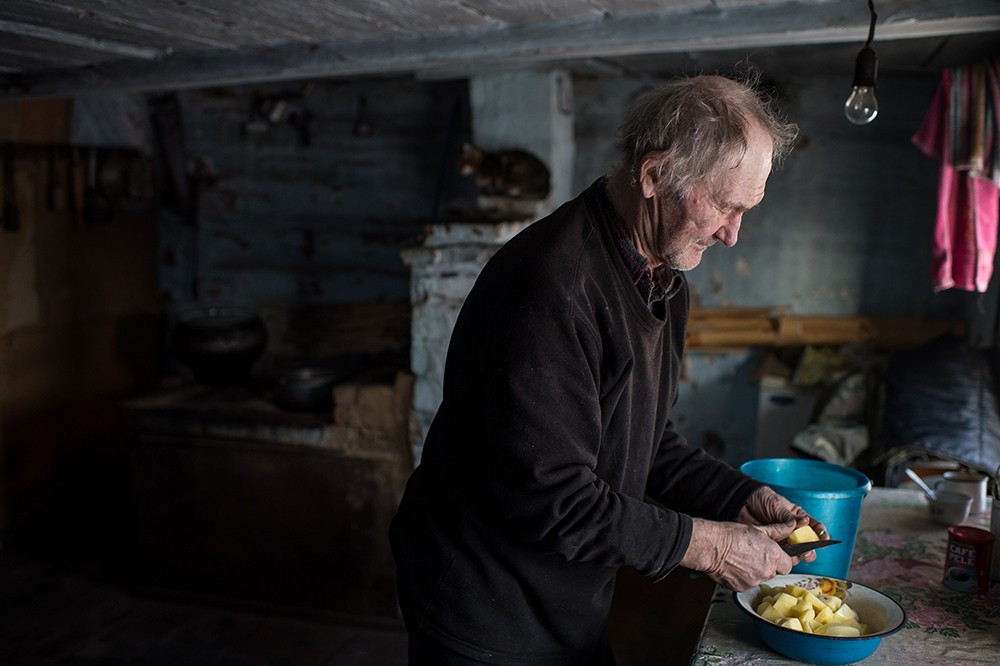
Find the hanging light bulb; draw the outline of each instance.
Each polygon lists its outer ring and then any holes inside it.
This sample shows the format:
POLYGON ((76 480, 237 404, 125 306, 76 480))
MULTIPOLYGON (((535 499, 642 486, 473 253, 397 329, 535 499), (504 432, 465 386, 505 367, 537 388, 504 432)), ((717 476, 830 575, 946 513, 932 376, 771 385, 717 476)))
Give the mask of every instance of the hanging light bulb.
POLYGON ((856 59, 853 85, 853 89, 845 104, 844 110, 847 118, 850 122, 859 125, 867 124, 874 120, 878 113, 878 105, 875 95, 877 83, 877 69, 878 61, 874 51, 871 47, 877 16, 874 9, 873 0, 869 0, 868 4, 871 17, 868 38, 866 44, 859 52, 856 59))
POLYGON ((870 123, 878 115, 878 103, 875 95, 877 76, 877 58, 874 50, 866 46, 857 54, 853 89, 845 104, 845 115, 850 122, 860 125, 870 123))

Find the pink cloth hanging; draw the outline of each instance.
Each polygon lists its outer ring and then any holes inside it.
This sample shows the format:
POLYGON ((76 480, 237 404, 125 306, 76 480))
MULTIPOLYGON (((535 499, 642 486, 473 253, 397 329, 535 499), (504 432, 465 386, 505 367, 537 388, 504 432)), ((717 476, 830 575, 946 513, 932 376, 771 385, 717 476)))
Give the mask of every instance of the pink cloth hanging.
POLYGON ((932 277, 934 291, 954 288, 985 293, 992 275, 997 242, 1000 169, 1000 151, 998 147, 1000 99, 996 60, 985 64, 944 70, 938 90, 920 128, 913 138, 914 144, 927 155, 939 159, 938 208, 933 240, 932 277))

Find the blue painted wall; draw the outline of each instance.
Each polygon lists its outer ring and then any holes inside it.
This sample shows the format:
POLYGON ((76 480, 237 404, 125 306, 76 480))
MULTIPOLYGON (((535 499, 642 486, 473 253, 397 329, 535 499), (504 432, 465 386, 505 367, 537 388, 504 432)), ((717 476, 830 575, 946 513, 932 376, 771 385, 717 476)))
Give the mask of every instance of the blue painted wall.
MULTIPOLYGON (((949 294, 935 296, 930 289, 930 236, 934 219, 937 165, 911 145, 910 137, 918 127, 937 84, 936 76, 882 73, 879 92, 881 114, 871 125, 858 127, 846 122, 842 110, 850 82, 841 77, 796 78, 780 82, 778 92, 789 120, 799 124, 801 144, 770 178, 764 203, 746 216, 737 247, 710 249, 700 266, 688 276, 700 305, 753 307, 787 305, 796 314, 863 315, 926 315, 958 312, 961 304, 949 294)), ((581 188, 603 173, 615 157, 610 137, 635 91, 649 85, 648 79, 583 80, 577 83, 578 171, 575 178, 581 188), (600 100, 594 105, 581 100, 600 100)))
MULTIPOLYGON (((753 307, 786 306, 794 314, 931 316, 964 318, 970 296, 950 292, 934 295, 930 280, 931 237, 935 210, 937 165, 910 144, 937 87, 937 76, 881 72, 879 93, 880 115, 870 126, 856 127, 845 120, 842 109, 850 87, 847 76, 796 77, 777 81, 776 92, 789 119, 800 126, 801 144, 770 178, 764 203, 746 217, 737 247, 713 247, 689 277, 695 302, 708 307, 753 307)), ((684 386, 674 415, 680 431, 696 444, 722 445, 721 456, 735 464, 754 456, 758 392, 753 376, 760 361, 760 349, 726 353, 693 352, 687 355, 684 386)), ((581 188, 599 176, 614 159, 614 144, 608 139, 635 92, 657 82, 626 78, 588 79, 576 82, 578 143, 577 180, 581 188)))
POLYGON ((446 151, 468 134, 466 115, 453 111, 468 104, 465 82, 419 82, 409 78, 350 82, 295 83, 183 92, 181 98, 186 153, 199 175, 197 227, 192 240, 182 221, 168 218, 164 241, 181 263, 194 261, 196 286, 185 285, 186 273, 171 265, 165 273, 165 290, 180 302, 194 295, 202 302, 264 307, 313 305, 334 302, 408 302, 408 272, 400 260, 399 249, 415 242, 437 207, 442 162, 446 151), (306 146, 292 122, 281 121, 262 131, 245 130, 256 100, 282 99, 308 113, 306 146), (368 108, 363 118, 370 128, 370 136, 356 135, 361 99, 368 108))
MULTIPOLYGON (((193 230, 176 217, 164 216, 162 282, 169 301, 190 302, 193 283, 200 301, 266 307, 324 307, 332 303, 408 302, 408 273, 398 253, 417 239, 425 224, 465 194, 462 181, 449 171, 441 197, 441 166, 447 152, 468 135, 466 82, 386 79, 315 83, 299 103, 310 112, 310 144, 300 147, 293 129, 281 125, 262 135, 248 136, 242 130, 255 95, 297 95, 303 85, 278 85, 182 93, 186 151, 206 176, 200 188, 198 226, 193 230), (359 137, 353 134, 360 97, 366 98, 373 136, 359 137)), ((936 165, 910 144, 937 84, 937 75, 884 72, 880 76, 880 117, 869 127, 850 126, 841 111, 849 86, 848 76, 795 77, 776 81, 782 107, 801 128, 802 143, 771 178, 764 203, 747 217, 736 248, 714 247, 690 275, 695 301, 705 306, 787 306, 796 314, 951 316, 963 318, 970 299, 955 293, 933 294, 930 285, 930 242, 935 206, 936 165)), ((675 414, 680 428, 693 443, 722 442, 721 455, 734 464, 753 456, 758 391, 752 377, 760 356, 758 349, 722 354, 693 353, 688 356, 684 389, 675 414)), ((614 160, 614 131, 632 97, 657 79, 619 76, 575 79, 577 154, 574 182, 578 192, 610 168, 614 160)))

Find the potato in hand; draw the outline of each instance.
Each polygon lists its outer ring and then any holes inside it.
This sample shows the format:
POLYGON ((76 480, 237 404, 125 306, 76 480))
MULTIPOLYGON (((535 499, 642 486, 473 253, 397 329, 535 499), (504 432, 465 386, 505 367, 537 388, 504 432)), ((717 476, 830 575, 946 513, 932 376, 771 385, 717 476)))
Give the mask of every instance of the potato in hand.
POLYGON ((788 538, 787 541, 788 544, 795 544, 806 543, 820 540, 820 538, 809 524, 795 529, 788 538))

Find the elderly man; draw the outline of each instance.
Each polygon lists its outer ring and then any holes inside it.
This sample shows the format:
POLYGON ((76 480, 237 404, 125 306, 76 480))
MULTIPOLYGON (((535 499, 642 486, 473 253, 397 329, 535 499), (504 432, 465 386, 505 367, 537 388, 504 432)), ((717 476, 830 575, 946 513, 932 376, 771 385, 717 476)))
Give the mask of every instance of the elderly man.
POLYGON ((685 441, 673 428, 669 413, 676 400, 689 303, 685 271, 695 268, 710 245, 735 245, 743 214, 761 202, 772 164, 789 150, 796 128, 781 121, 752 85, 713 75, 678 79, 639 100, 620 129, 620 163, 614 172, 511 240, 487 264, 462 309, 449 347, 442 403, 426 437, 422 460, 410 479, 391 530, 402 612, 410 634, 411 664, 613 664, 605 628, 617 570, 628 566, 653 579, 662 578, 679 565, 705 573, 731 589, 742 590, 790 569, 794 563, 775 542, 810 522, 822 537, 826 530, 797 506, 685 441))

